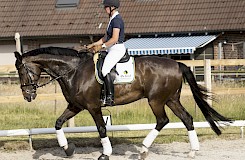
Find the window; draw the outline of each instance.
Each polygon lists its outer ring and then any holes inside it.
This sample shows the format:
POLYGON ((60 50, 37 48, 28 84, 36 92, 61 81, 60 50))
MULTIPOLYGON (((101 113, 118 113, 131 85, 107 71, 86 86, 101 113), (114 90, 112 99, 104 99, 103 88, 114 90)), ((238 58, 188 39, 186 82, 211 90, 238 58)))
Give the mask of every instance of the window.
POLYGON ((77 7, 80 1, 81 0, 57 0, 56 2, 56 6, 54 7, 59 8, 70 8, 77 7))

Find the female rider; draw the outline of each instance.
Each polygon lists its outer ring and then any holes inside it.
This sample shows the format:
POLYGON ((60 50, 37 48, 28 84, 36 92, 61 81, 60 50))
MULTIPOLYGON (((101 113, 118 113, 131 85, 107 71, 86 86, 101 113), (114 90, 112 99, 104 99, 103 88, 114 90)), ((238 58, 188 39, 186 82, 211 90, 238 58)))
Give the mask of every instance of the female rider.
POLYGON ((103 103, 106 105, 112 106, 114 103, 114 87, 112 79, 110 73, 111 70, 124 55, 126 50, 126 49, 123 42, 124 42, 124 22, 121 16, 118 11, 118 9, 120 5, 119 0, 104 0, 103 2, 104 8, 110 19, 108 24, 106 34, 99 40, 98 41, 87 46, 88 49, 95 48, 96 48, 95 52, 96 51, 100 50, 102 48, 106 49, 109 53, 106 55, 102 69, 102 73, 104 78, 104 84, 106 87, 106 97, 103 103))

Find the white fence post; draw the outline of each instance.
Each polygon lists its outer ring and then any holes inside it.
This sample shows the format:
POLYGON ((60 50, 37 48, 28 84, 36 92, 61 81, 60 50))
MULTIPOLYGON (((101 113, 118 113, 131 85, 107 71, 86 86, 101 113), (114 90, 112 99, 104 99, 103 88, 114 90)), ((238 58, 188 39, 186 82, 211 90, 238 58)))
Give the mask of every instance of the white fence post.
MULTIPOLYGON (((205 59, 204 62, 204 75, 205 87, 207 88, 208 92, 212 92, 211 91, 212 89, 211 82, 211 60, 209 59, 205 59)), ((207 100, 208 103, 211 107, 212 105, 212 100, 210 99, 211 97, 208 99, 207 100)), ((209 93, 208 93, 209 95, 210 97, 211 95, 209 93)))
POLYGON ((16 49, 16 51, 17 51, 22 54, 23 54, 22 51, 21 46, 22 46, 20 38, 20 34, 19 33, 15 33, 16 49))

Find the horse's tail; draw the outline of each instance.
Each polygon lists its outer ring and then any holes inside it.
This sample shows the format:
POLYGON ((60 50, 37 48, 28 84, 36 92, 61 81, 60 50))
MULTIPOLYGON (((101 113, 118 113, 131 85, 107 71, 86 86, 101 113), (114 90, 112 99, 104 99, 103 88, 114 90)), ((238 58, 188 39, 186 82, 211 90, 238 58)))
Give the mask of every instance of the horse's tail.
POLYGON ((207 89, 199 85, 198 85, 192 72, 185 64, 178 62, 180 70, 182 71, 183 76, 187 81, 190 86, 192 92, 194 97, 195 101, 199 107, 203 114, 205 118, 209 123, 214 132, 218 135, 222 134, 221 133, 220 129, 218 127, 215 122, 220 120, 221 121, 229 121, 229 122, 233 121, 223 116, 216 111, 207 103, 206 99, 209 98, 208 92, 207 89))

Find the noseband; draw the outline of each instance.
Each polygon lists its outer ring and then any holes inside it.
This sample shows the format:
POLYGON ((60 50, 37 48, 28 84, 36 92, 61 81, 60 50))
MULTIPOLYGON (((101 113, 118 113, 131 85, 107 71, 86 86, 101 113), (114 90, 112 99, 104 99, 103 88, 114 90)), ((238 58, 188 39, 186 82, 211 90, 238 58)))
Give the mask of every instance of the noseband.
POLYGON ((21 84, 21 90, 22 88, 22 87, 33 86, 34 90, 35 90, 39 87, 34 81, 32 78, 31 74, 38 76, 40 75, 38 75, 31 70, 23 63, 24 64, 22 64, 27 73, 27 74, 29 78, 29 80, 27 81, 31 82, 27 84, 23 83, 25 84, 21 84))

